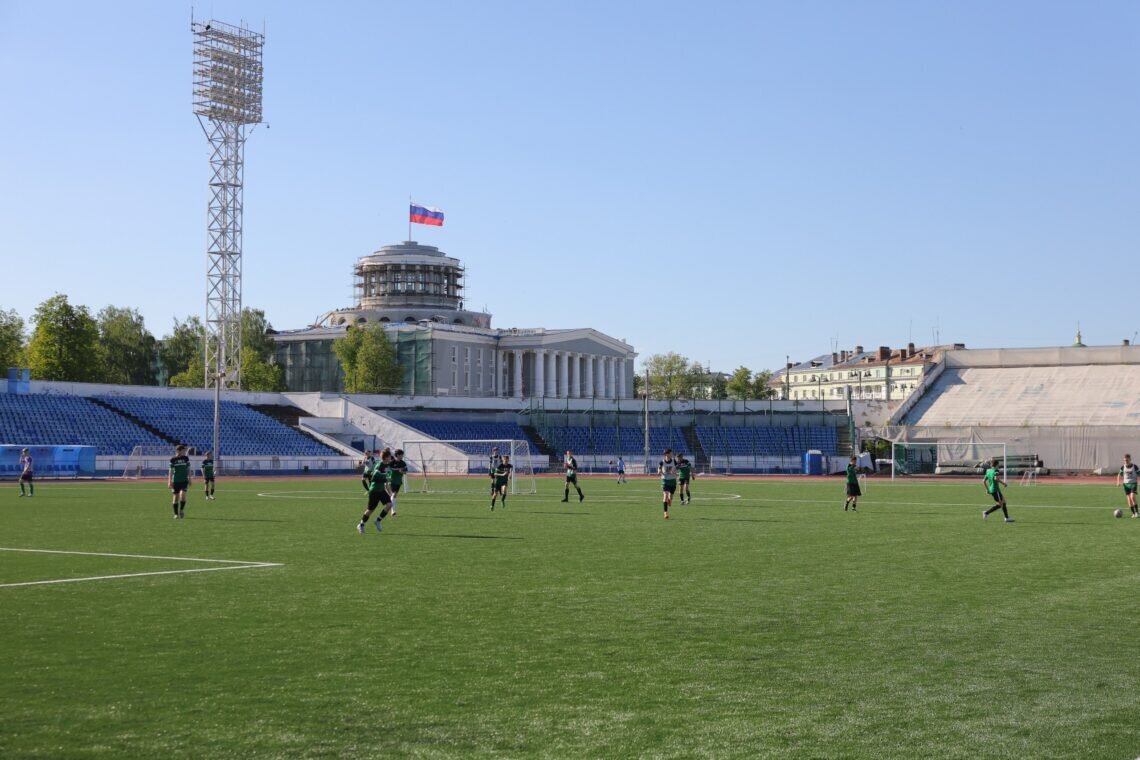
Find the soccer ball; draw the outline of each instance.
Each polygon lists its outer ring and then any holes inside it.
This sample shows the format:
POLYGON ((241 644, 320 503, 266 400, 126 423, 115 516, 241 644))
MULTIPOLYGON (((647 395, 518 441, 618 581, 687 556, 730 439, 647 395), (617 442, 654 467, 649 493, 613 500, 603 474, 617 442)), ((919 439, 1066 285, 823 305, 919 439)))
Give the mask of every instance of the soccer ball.
POLYGON ((1123 517, 1123 513, 1122 509, 1117 508, 1113 513, 1114 517, 1117 518, 1121 518, 1123 517))

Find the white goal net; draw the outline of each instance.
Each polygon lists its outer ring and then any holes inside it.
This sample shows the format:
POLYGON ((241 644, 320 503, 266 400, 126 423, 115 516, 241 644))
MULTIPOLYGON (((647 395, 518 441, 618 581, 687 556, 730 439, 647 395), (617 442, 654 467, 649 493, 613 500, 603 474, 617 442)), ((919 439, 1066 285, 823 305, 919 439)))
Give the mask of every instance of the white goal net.
POLYGON ((169 473, 170 459, 175 455, 174 446, 170 444, 135 445, 127 460, 123 478, 134 479, 146 477, 164 477, 169 473))
MULTIPOLYGON (((499 455, 508 455, 513 466, 510 488, 510 494, 537 493, 534 473, 535 457, 532 453, 528 441, 509 439, 460 439, 456 440, 416 439, 405 441, 402 445, 409 467, 408 490, 424 492, 447 492, 478 493, 490 491, 490 467, 492 452, 497 449, 499 455)), ((537 459, 545 461, 546 457, 539 455, 537 459)))
POLYGON ((997 460, 1002 479, 1006 480, 1008 466, 1007 443, 955 442, 910 442, 892 444, 892 478, 916 476, 968 476, 983 477, 993 460, 997 460))

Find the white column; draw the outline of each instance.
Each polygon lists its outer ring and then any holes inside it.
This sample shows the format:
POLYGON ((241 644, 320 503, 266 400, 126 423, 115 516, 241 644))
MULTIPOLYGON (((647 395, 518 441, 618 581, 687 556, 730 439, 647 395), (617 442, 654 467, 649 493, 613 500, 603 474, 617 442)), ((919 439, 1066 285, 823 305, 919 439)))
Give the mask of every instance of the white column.
POLYGON ((585 379, 583 392, 583 396, 587 398, 593 398, 596 394, 596 387, 594 381, 594 363, 595 357, 592 355, 585 355, 585 379))
POLYGON ((605 384, 606 388, 606 398, 615 398, 614 385, 615 387, 615 361, 614 357, 607 357, 606 364, 605 384))
POLYGON ((557 397, 557 357, 555 351, 545 352, 545 359, 548 363, 546 369, 546 391, 545 395, 552 397, 557 397))
POLYGON ((514 361, 513 376, 514 381, 513 396, 516 398, 522 398, 523 394, 522 370, 523 360, 523 352, 517 349, 512 352, 514 361))
POLYGON ((557 377, 558 397, 565 398, 569 396, 569 353, 564 351, 557 354, 558 368, 557 377))
POLYGON ((569 398, 579 398, 581 395, 581 355, 575 353, 570 355, 570 379, 569 398))
POLYGON ((626 398, 626 361, 624 357, 619 357, 617 365, 617 389, 616 398, 626 398))
POLYGON ((596 372, 596 378, 595 393, 597 398, 605 398, 605 356, 599 356, 595 358, 597 363, 596 372))
POLYGON ((534 353, 534 382, 532 392, 532 396, 539 397, 546 395, 545 372, 546 356, 546 352, 542 350, 536 350, 534 353))

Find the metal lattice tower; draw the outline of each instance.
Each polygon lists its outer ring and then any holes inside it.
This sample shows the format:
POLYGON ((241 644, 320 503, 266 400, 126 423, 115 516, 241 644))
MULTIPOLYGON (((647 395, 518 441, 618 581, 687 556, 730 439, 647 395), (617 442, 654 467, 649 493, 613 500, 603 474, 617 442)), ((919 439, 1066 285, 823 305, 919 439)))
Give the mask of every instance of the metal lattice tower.
POLYGON ((210 196, 207 225, 207 276, 205 378, 206 387, 223 384, 240 388, 241 358, 243 162, 247 128, 262 121, 263 64, 262 57, 264 34, 216 21, 194 22, 191 26, 194 39, 194 75, 193 98, 194 111, 210 145, 210 196))

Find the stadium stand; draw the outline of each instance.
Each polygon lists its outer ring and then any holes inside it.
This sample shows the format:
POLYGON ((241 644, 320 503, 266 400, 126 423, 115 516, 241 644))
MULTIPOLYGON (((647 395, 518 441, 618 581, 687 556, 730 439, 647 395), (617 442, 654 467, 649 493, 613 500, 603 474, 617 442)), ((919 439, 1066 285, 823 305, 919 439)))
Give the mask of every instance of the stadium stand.
POLYGON ((1134 366, 1108 365, 1050 366, 1007 368, 977 368, 947 369, 907 416, 906 424, 926 426, 964 426, 975 425, 998 426, 1038 425, 1047 426, 1098 425, 1134 425, 1140 422, 1140 374, 1134 366))
MULTIPOLYGON (((549 445, 557 451, 571 450, 577 453, 598 455, 608 457, 643 453, 644 447, 644 429, 629 427, 621 428, 613 427, 558 426, 548 428, 545 436, 549 445)), ((681 430, 669 427, 650 427, 650 450, 655 455, 670 447, 676 452, 688 455, 693 454, 681 430)))
MULTIPOLYGON (((220 435, 224 443, 224 451, 231 456, 254 456, 271 454, 282 456, 336 456, 337 452, 268 416, 237 402, 221 401, 220 435)), ((213 444, 213 402, 209 400, 120 396, 100 396, 97 400, 135 418, 160 431, 171 440, 182 442, 200 451, 207 451, 213 444)))
MULTIPOLYGON (((525 440, 537 450, 537 445, 520 425, 515 423, 497 422, 477 422, 453 420, 429 420, 417 419, 399 421, 423 433, 428 437, 443 440, 487 440, 491 439, 504 440, 525 440)), ((483 453, 479 444, 454 444, 459 449, 472 454, 483 453)), ((403 442, 395 442, 396 446, 403 442)))
POLYGON ((100 406, 83 397, 58 394, 0 394, 0 441, 29 446, 44 445, 87 445, 96 447, 97 456, 129 454, 135 445, 167 445, 169 441, 135 424, 121 415, 100 406))
POLYGON ((905 406, 881 428, 857 427, 862 438, 877 437, 898 444, 1003 444, 1011 462, 1031 462, 1029 469, 1049 468, 1054 473, 1115 473, 1125 452, 1135 451, 1137 424, 1140 420, 1140 349, 1131 345, 1098 347, 1080 346, 1058 348, 961 350, 946 352, 944 370, 910 407, 905 406))
POLYGON ((708 455, 743 456, 759 455, 768 456, 798 456, 809 450, 816 449, 829 456, 836 456, 838 452, 838 441, 836 429, 832 427, 715 427, 697 426, 697 434, 702 447, 708 455))

